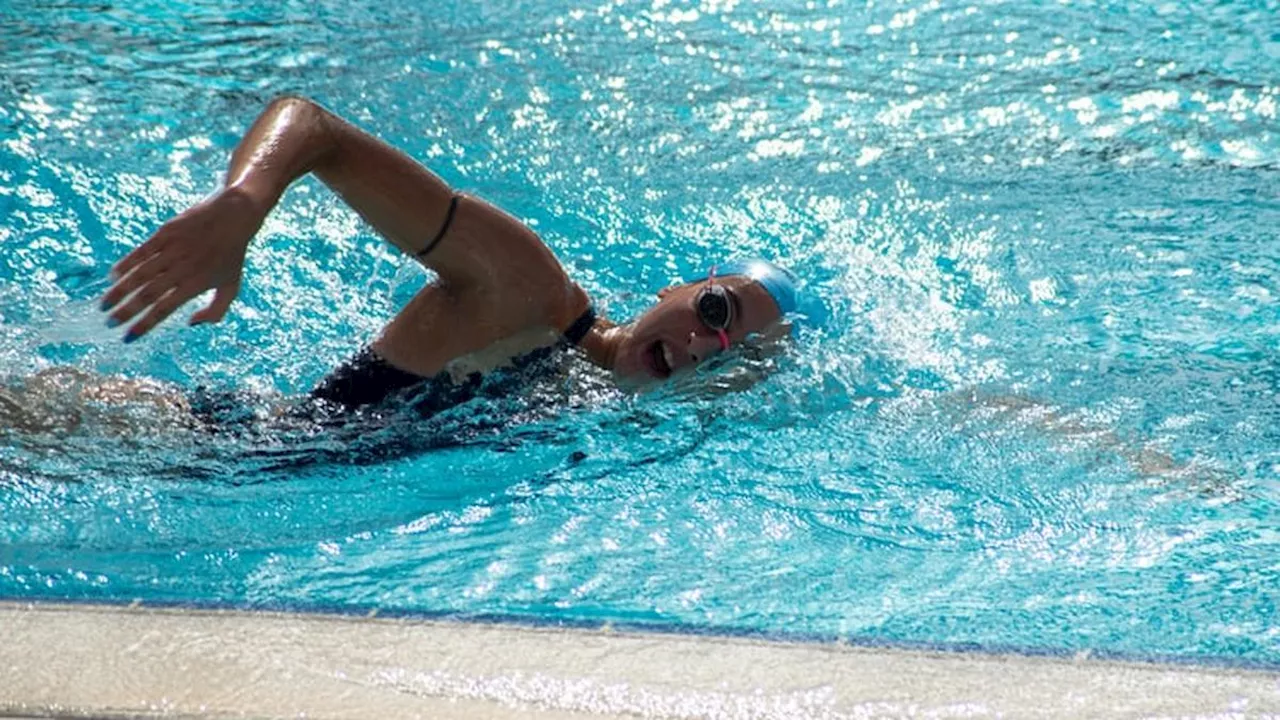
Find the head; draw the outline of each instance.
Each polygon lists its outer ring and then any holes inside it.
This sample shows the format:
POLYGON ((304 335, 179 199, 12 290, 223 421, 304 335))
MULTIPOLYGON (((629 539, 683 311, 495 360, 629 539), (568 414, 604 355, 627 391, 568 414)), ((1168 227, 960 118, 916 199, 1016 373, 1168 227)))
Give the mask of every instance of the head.
POLYGON ((620 378, 640 382, 663 380, 740 345, 751 336, 769 339, 784 337, 789 333, 792 313, 796 310, 797 291, 795 277, 785 270, 762 259, 716 266, 707 276, 660 290, 658 303, 630 324, 616 351, 613 369, 620 378))

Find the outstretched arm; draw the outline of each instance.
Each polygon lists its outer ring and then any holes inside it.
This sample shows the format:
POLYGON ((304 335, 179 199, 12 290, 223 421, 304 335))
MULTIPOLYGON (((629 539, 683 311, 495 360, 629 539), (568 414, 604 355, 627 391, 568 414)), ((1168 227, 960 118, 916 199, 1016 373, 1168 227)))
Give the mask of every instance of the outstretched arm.
MULTIPOLYGON (((287 97, 273 101, 254 123, 233 154, 224 186, 211 196, 167 222, 149 239, 113 267, 115 283, 102 299, 113 326, 139 318, 128 331, 126 342, 146 334, 184 303, 208 289, 216 290, 212 302, 192 316, 191 324, 220 321, 239 291, 246 248, 265 218, 292 182, 310 172, 316 174, 392 244, 415 256, 435 237, 445 222, 453 192, 440 178, 397 150, 303 98, 287 97)), ((528 293, 560 288, 556 303, 561 302, 567 280, 555 259, 532 231, 499 209, 473 198, 463 198, 452 226, 464 225, 465 242, 443 242, 420 259, 439 274, 439 288, 458 298, 504 287, 518 277, 519 289, 528 293)), ((511 319, 517 326, 525 319, 511 319)))

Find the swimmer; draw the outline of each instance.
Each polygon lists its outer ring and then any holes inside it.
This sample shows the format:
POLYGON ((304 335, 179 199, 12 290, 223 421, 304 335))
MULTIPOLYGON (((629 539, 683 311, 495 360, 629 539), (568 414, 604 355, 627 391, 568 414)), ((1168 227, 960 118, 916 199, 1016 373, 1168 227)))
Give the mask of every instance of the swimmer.
POLYGON ((764 260, 720 264, 701 277, 660 291, 656 304, 631 323, 615 324, 598 315, 586 293, 574 282, 535 232, 503 210, 470 194, 461 194, 412 159, 305 98, 285 97, 272 101, 234 150, 223 188, 173 218, 112 268, 113 285, 101 299, 109 327, 126 326, 125 343, 142 338, 186 302, 211 289, 213 299, 190 318, 190 325, 220 322, 240 290, 246 250, 266 217, 292 183, 308 174, 316 175, 389 242, 437 274, 385 327, 376 339, 322 381, 310 397, 350 410, 375 405, 401 392, 416 392, 418 410, 436 411, 468 399, 489 372, 501 368, 528 369, 558 350, 577 345, 591 362, 610 371, 621 385, 635 387, 665 381, 753 338, 783 338, 801 317, 802 296, 792 274, 764 260))

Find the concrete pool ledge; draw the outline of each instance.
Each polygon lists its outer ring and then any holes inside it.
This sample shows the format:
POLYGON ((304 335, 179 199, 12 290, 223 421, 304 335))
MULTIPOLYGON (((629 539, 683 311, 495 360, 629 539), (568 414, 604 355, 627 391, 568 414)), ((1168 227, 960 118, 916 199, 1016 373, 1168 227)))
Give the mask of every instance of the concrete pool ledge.
POLYGON ((433 718, 449 719, 692 718, 779 720, 910 717, 945 718, 1280 717, 1280 673, 1109 661, 872 649, 832 644, 790 644, 731 638, 564 629, 409 619, 370 619, 325 615, 41 604, 0 603, 0 716, 78 717, 433 718))

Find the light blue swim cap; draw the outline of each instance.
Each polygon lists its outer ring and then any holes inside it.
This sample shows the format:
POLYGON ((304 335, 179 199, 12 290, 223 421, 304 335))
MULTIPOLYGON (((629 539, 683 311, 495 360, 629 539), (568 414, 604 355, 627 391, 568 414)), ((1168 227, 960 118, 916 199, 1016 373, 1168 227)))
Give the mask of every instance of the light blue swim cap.
POLYGON ((799 279, 791 272, 771 262, 757 258, 738 260, 716 265, 714 271, 716 277, 744 276, 754 280, 768 292, 778 307, 782 318, 790 323, 793 335, 800 325, 819 326, 826 321, 826 312, 820 299, 802 289, 799 279))

